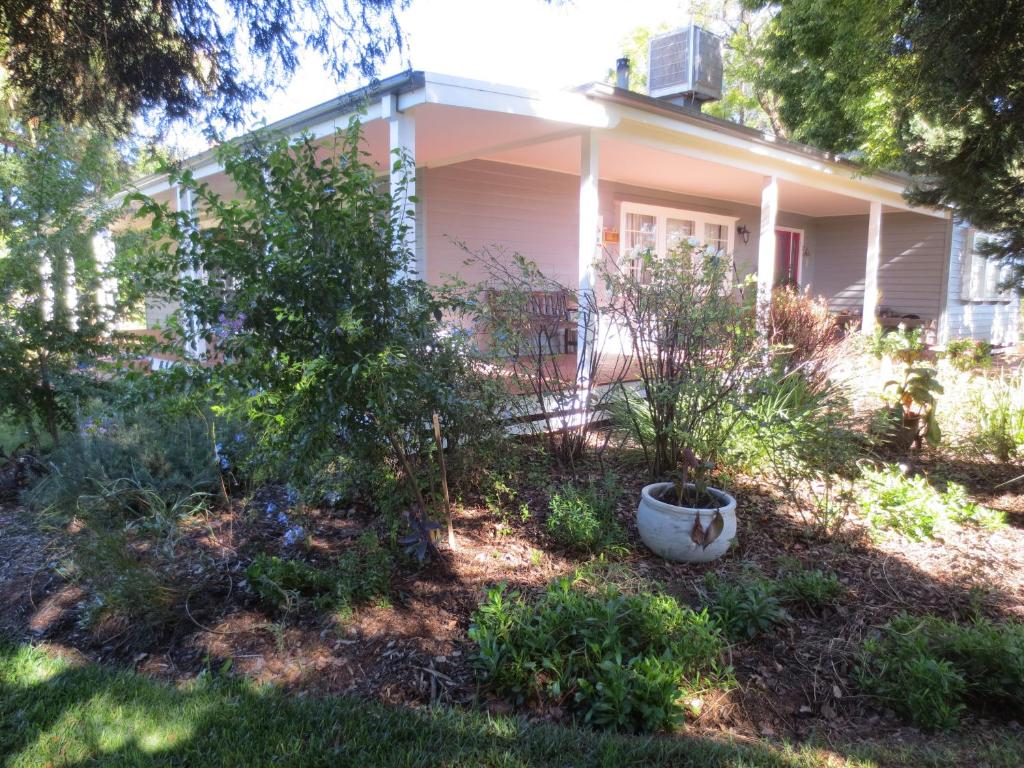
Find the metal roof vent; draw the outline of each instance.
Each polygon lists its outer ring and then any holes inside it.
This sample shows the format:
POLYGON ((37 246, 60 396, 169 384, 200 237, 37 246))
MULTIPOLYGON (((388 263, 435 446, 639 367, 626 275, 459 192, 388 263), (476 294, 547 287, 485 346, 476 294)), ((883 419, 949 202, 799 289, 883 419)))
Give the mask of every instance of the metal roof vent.
POLYGON ((704 102, 721 99, 722 93, 723 67, 720 38, 697 25, 690 25, 681 29, 651 38, 649 44, 649 64, 648 83, 649 95, 675 104, 700 107, 704 102))

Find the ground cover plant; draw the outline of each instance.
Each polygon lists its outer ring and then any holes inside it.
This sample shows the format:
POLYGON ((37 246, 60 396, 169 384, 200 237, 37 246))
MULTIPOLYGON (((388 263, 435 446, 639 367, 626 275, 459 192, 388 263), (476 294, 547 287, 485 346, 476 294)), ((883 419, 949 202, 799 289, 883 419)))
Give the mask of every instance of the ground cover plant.
POLYGON ((879 637, 867 640, 858 678, 862 687, 887 705, 897 709, 916 724, 929 729, 956 728, 968 706, 982 707, 1002 716, 1015 716, 1024 710, 1024 625, 1016 621, 999 625, 983 618, 967 623, 952 622, 939 617, 904 614, 884 626, 879 637))
POLYGON ((300 610, 307 603, 316 611, 350 611, 355 605, 388 597, 393 566, 391 553, 383 547, 375 535, 367 531, 341 555, 328 564, 321 566, 297 559, 286 559, 260 552, 246 570, 246 579, 262 600, 273 608, 289 612, 300 610))
POLYGON ((560 545, 583 552, 599 552, 623 541, 623 532, 615 516, 615 507, 621 492, 611 476, 601 485, 591 482, 581 488, 573 484, 566 484, 554 490, 551 495, 546 525, 549 535, 560 545))
POLYGON ((976 525, 985 528, 994 528, 1004 524, 1004 515, 969 500, 962 486, 951 482, 943 492, 937 491, 923 475, 907 476, 899 466, 887 465, 879 469, 865 468, 858 503, 870 524, 875 527, 891 529, 912 539, 930 538, 951 523, 976 525))
POLYGON ((552 583, 536 600, 501 586, 490 589, 474 616, 469 636, 477 645, 483 677, 495 691, 518 702, 543 700, 572 709, 581 723, 613 730, 640 732, 671 730, 685 720, 685 696, 729 681, 722 639, 707 614, 694 612, 669 596, 651 592, 624 593, 612 584, 589 585, 564 577, 552 583))

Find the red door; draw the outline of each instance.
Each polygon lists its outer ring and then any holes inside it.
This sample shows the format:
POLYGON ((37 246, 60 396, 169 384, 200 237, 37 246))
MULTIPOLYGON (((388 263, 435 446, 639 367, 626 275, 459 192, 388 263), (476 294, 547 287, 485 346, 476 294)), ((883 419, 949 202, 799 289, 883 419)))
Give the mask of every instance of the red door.
POLYGON ((799 286, 799 267, 801 248, 801 233, 792 231, 776 230, 776 258, 775 285, 786 285, 799 286))

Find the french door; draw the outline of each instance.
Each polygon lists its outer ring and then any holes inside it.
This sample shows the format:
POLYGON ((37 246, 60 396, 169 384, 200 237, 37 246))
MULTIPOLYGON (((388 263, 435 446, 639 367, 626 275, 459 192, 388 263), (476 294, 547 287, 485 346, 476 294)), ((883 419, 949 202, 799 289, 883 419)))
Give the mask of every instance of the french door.
POLYGON ((776 229, 776 249, 775 286, 788 285, 799 287, 800 283, 800 274, 803 232, 799 230, 783 229, 776 229))

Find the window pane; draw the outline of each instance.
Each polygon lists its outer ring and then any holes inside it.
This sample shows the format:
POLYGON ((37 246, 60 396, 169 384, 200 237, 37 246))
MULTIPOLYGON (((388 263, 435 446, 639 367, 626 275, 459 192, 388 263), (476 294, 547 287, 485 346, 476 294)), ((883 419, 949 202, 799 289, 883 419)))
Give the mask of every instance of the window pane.
POLYGON ((657 220, 655 216, 643 214, 626 213, 625 231, 623 235, 623 252, 628 255, 656 249, 657 237, 657 220))
POLYGON ((669 218, 666 221, 666 246, 669 251, 673 250, 686 240, 695 235, 695 222, 692 220, 669 218))
POLYGON ((705 243, 712 248, 723 253, 726 251, 728 244, 728 225, 718 224, 706 223, 704 237, 705 243))

